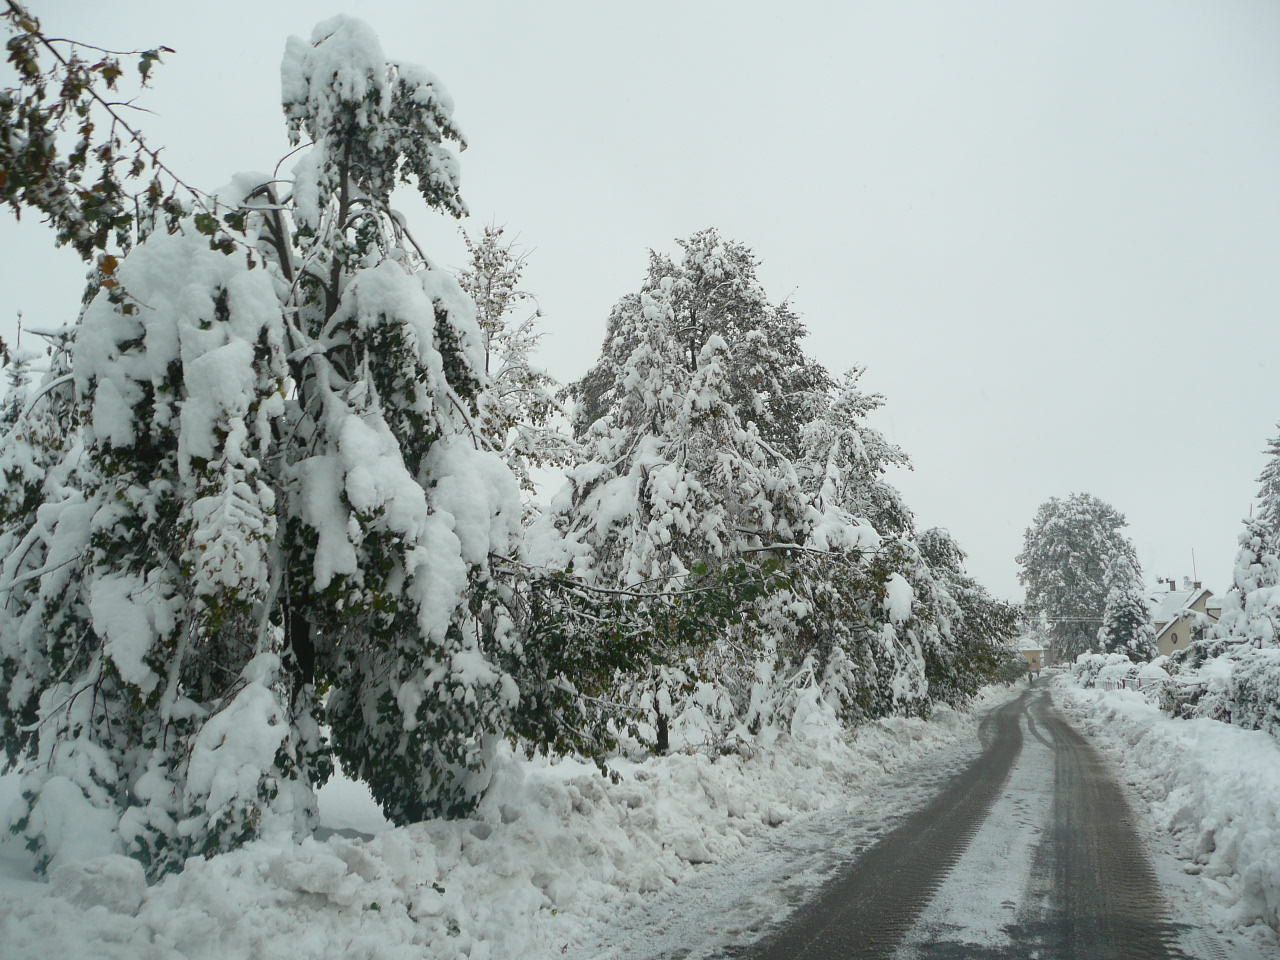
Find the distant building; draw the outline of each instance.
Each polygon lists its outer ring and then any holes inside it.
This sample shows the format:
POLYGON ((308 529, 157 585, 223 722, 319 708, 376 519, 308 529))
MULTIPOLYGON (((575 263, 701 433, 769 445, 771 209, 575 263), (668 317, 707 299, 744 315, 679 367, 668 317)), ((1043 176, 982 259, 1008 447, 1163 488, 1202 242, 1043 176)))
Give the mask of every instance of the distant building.
POLYGON ((1180 589, 1176 580, 1161 581, 1161 586, 1148 596, 1151 619, 1156 632, 1156 644, 1161 655, 1169 655, 1188 646, 1198 627, 1207 622, 1216 622, 1221 612, 1221 602, 1215 600, 1212 592, 1199 582, 1184 578, 1180 589))
POLYGON ((1017 648, 1019 653, 1027 662, 1029 672, 1038 674, 1043 668, 1045 648, 1043 643, 1031 636, 1024 636, 1017 641, 1017 648))

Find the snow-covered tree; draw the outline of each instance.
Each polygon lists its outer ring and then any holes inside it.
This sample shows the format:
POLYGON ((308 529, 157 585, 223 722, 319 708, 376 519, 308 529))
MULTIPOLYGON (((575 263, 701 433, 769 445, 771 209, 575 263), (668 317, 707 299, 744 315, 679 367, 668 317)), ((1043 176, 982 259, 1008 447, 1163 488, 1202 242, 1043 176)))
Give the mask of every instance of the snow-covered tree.
MULTIPOLYGON (((569 472, 569 487, 553 507, 569 538, 581 547, 575 570, 600 586, 680 591, 697 572, 726 567, 740 558, 744 549, 759 549, 772 540, 791 541, 798 484, 790 466, 768 450, 753 427, 743 427, 729 398, 725 371, 728 346, 716 335, 708 340, 691 370, 684 359, 670 306, 671 278, 664 278, 635 298, 628 298, 615 311, 615 319, 625 318, 622 335, 635 345, 609 388, 615 401, 591 427, 583 445, 588 461, 569 472)), ((633 691, 636 698, 652 702, 659 745, 664 746, 676 688, 686 689, 695 682, 685 661, 699 651, 682 647, 671 637, 661 659, 633 691)))
POLYGON ((800 430, 798 462, 805 488, 821 501, 868 520, 880 534, 910 536, 915 520, 899 491, 883 477, 891 467, 910 468, 910 459, 904 451, 868 423, 868 418, 885 403, 883 395, 865 391, 859 384, 865 368, 855 367, 845 373, 826 395, 811 401, 814 417, 800 430))
POLYGON ((1124 551, 1109 560, 1104 573, 1104 580, 1108 588, 1101 626, 1096 637, 1101 654, 1119 653, 1125 655, 1135 662, 1148 662, 1158 655, 1153 627, 1141 573, 1135 558, 1124 551))
MULTIPOLYGON (((1223 598, 1222 610, 1218 621, 1188 652, 1183 659, 1194 664, 1243 646, 1257 648, 1280 647, 1280 539, 1275 522, 1280 515, 1280 475, 1275 468, 1278 460, 1272 459, 1262 473, 1257 512, 1247 519, 1239 536, 1231 586, 1223 598)), ((1271 448, 1280 451, 1277 441, 1271 441, 1271 448)))
POLYGON ((1179 717, 1210 717, 1250 729, 1262 729, 1280 737, 1280 562, 1271 531, 1259 516, 1248 519, 1240 536, 1232 586, 1224 598, 1221 618, 1206 634, 1173 658, 1173 669, 1180 674, 1198 676, 1200 682, 1169 685, 1162 698, 1164 708, 1179 717))
POLYGON ((822 672, 824 689, 839 715, 851 723, 893 712, 922 713, 928 710, 929 696, 926 662, 940 644, 937 585, 911 536, 913 516, 899 493, 883 476, 890 466, 909 466, 908 455, 868 424, 868 417, 883 405, 884 397, 861 389, 862 368, 853 368, 821 395, 809 398, 812 419, 800 430, 797 465, 803 491, 819 515, 852 516, 868 523, 883 538, 875 553, 857 561, 792 558, 805 569, 805 577, 792 579, 809 615, 774 626, 781 636, 789 637, 793 661, 810 655, 822 672))
MULTIPOLYGON (((712 337, 717 337, 727 346, 723 363, 727 399, 744 425, 754 423, 761 438, 775 450, 791 458, 797 454, 800 429, 813 415, 813 402, 822 398, 830 385, 829 373, 803 352, 804 324, 786 303, 771 305, 757 275, 758 261, 747 247, 722 236, 712 227, 679 242, 680 253, 676 258, 652 250, 645 288, 650 290, 667 281, 666 302, 670 314, 673 357, 689 372, 697 369, 701 352, 712 337)), ((619 400, 620 375, 638 343, 634 318, 641 307, 637 295, 621 299, 610 317, 600 359, 570 390, 578 401, 574 419, 575 433, 581 436, 619 400)))
POLYGON ((331 762, 319 723, 329 720, 335 751, 398 822, 467 809, 485 788, 487 762, 522 699, 512 671, 523 644, 489 568, 490 555, 510 556, 518 543, 521 508, 517 480, 498 456, 485 450, 477 420, 484 383, 484 340, 471 303, 450 275, 427 260, 388 203, 395 184, 412 183, 429 206, 451 215, 462 214, 451 102, 437 79, 417 66, 388 61, 366 25, 342 16, 318 25, 309 42, 290 40, 282 73, 285 111, 293 137, 310 141, 286 190, 273 177, 244 175, 219 194, 217 216, 204 210, 148 237, 110 270, 42 391, 75 414, 78 426, 37 488, 39 503, 6 514, 0 654, 7 708, 36 722, 5 726, 9 753, 28 758, 22 828, 47 859, 58 856, 68 816, 99 825, 102 848, 124 848, 159 873, 193 853, 215 851, 268 831, 305 829, 314 807, 310 786, 326 777, 331 762), (329 688, 325 717, 315 691, 329 688))
POLYGON ((936 598, 943 635, 936 647, 937 654, 929 658, 930 697, 957 706, 967 703, 983 684, 994 680, 1008 659, 1020 627, 1021 612, 1017 606, 994 597, 965 570, 966 554, 947 530, 932 527, 918 536, 919 551, 941 588, 942 596, 936 598))
POLYGON ((16 423, 23 412, 29 399, 29 387, 31 380, 31 366, 34 356, 21 350, 15 350, 5 368, 6 391, 3 400, 0 404, 0 430, 7 430, 16 423))
POLYGON ((81 319, 68 357, 81 432, 63 464, 53 470, 68 486, 45 484, 37 522, 3 564, 10 592, 3 632, 6 660, 39 689, 39 726, 24 746, 36 759, 22 782, 31 806, 23 826, 47 857, 57 856, 57 824, 72 816, 99 821, 119 807, 118 842, 155 871, 239 839, 256 828, 306 825, 308 790, 294 791, 299 775, 298 744, 290 742, 287 705, 274 693, 279 662, 262 607, 270 588, 266 554, 275 535, 274 495, 259 473, 271 417, 281 409, 283 362, 278 302, 268 274, 210 247, 208 238, 194 230, 139 245, 120 267, 122 285, 100 291, 81 319), (250 700, 260 725, 234 724, 234 736, 211 740, 202 732, 227 710, 243 719, 250 700), (230 770, 219 780, 198 773, 225 760, 230 770))
POLYGON ((31 729, 39 720, 39 698, 50 677, 50 653, 58 648, 47 640, 64 628, 60 597, 74 571, 70 567, 76 556, 49 542, 49 521, 56 509, 45 504, 76 496, 82 458, 66 454, 78 448, 78 414, 67 380, 65 337, 60 337, 51 369, 40 386, 41 402, 32 407, 29 399, 14 410, 14 421, 6 426, 0 449, 0 728, 7 758, 12 764, 27 751, 32 742, 31 729), (22 612, 34 608, 35 613, 24 620, 22 612))
POLYGON ((1258 506, 1257 517, 1275 545, 1280 546, 1280 435, 1269 439, 1266 451, 1268 459, 1259 478, 1260 488, 1257 496, 1258 506))
POLYGON ((556 505, 560 524, 581 551, 574 568, 615 586, 685 590, 695 577, 726 577, 736 585, 767 583, 747 601, 738 597, 739 621, 721 637, 705 636, 692 648, 666 649, 661 662, 634 682, 653 704, 660 743, 665 720, 687 708, 681 720, 724 735, 744 735, 785 724, 801 699, 815 695, 849 722, 894 712, 926 712, 929 704, 925 647, 938 638, 931 604, 916 601, 914 570, 927 582, 927 569, 909 540, 884 541, 863 515, 875 512, 893 532, 910 529, 910 513, 881 474, 906 457, 864 421, 882 400, 857 388, 857 370, 838 388, 799 351, 771 353, 773 315, 761 290, 740 272, 755 261, 714 251, 717 236, 709 232, 685 243, 685 260, 652 256, 645 287, 619 301, 611 314, 601 360, 577 386, 587 463, 570 472, 571 492, 556 505), (701 349, 692 352, 689 337, 705 335, 701 349), (765 437, 760 423, 770 424, 775 437, 765 437))
POLYGON ((1024 546, 1017 559, 1022 568, 1018 576, 1026 589, 1026 609, 1030 616, 1049 619, 1054 654, 1060 659, 1071 659, 1094 646, 1107 595, 1106 564, 1121 554, 1137 561, 1132 545, 1121 531, 1127 525, 1124 516, 1110 505, 1088 493, 1077 493, 1064 498, 1053 497, 1041 505, 1024 536, 1024 546))
POLYGON ((1248 519, 1239 537, 1239 546, 1234 567, 1232 586, 1223 599, 1222 613, 1209 641, 1216 651, 1241 644, 1256 648, 1280 647, 1280 554, 1270 528, 1261 515, 1248 519))
POLYGON ((525 258, 515 253, 502 228, 486 227, 480 239, 465 238, 471 261, 458 277, 461 287, 476 305, 476 318, 483 336, 488 387, 479 397, 479 421, 485 435, 515 473, 526 493, 535 490, 530 469, 567 466, 574 458, 574 440, 560 428, 561 407, 555 398, 557 384, 548 374, 533 365, 530 357, 542 335, 535 328, 541 312, 533 309, 523 320, 516 315, 532 300, 520 287, 525 258))

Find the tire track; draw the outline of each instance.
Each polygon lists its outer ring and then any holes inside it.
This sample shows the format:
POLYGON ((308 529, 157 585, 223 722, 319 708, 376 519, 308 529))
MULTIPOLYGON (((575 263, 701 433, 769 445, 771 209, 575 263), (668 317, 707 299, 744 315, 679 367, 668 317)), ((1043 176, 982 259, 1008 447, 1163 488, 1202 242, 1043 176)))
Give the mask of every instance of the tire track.
POLYGON ((993 801, 1000 794, 1023 744, 1019 720, 1027 705, 1027 693, 992 712, 979 728, 985 751, 934 798, 861 856, 852 869, 823 889, 819 896, 797 912, 786 926, 750 948, 725 954, 752 960, 787 960, 802 957, 812 960, 855 960, 888 957, 907 933, 981 825, 993 801))
POLYGON ((1038 949, 1042 956, 1107 960, 1162 960, 1184 956, 1175 945, 1178 930, 1167 918, 1164 897, 1136 830, 1126 797, 1098 753, 1079 732, 1051 708, 1048 697, 1038 697, 1031 706, 1038 722, 1051 734, 1055 746, 1055 793, 1051 827, 1036 854, 1037 885, 1050 891, 1049 915, 1041 921, 1022 925, 1019 931, 1025 947, 1038 949))

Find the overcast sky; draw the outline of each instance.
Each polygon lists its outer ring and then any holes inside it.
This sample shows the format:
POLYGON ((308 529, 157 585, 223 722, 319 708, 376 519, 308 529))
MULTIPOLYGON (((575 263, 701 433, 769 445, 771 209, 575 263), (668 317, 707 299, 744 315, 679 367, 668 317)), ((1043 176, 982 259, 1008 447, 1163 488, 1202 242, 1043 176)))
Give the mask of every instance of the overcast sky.
MULTIPOLYGON (((1035 507, 1049 496, 1089 490, 1124 511, 1148 578, 1190 575, 1193 549, 1200 577, 1219 592, 1228 584, 1236 536, 1280 408, 1280 2, 804 2, 344 3, 327 10, 313 2, 31 2, 47 28, 106 46, 174 46, 145 101, 157 114, 142 121, 173 167, 208 189, 240 170, 270 169, 287 147, 279 105, 279 59, 286 37, 337 11, 360 15, 377 29, 389 57, 423 63, 446 83, 471 146, 461 157, 470 228, 503 223, 532 250, 525 282, 545 311, 544 366, 564 381, 582 374, 595 357, 611 303, 640 284, 649 247, 672 248, 674 239, 711 224, 756 250, 770 295, 791 298, 811 327, 810 349, 835 372, 855 363, 869 367, 865 382, 888 397, 879 425, 914 457, 915 471, 895 477, 923 526, 946 525, 970 554, 970 570, 1000 595, 1021 597, 1014 557, 1035 507)), ((46 325, 75 317, 83 269, 37 222, 0 220, 0 334, 11 338, 15 309, 46 325)), ((456 223, 404 204, 439 263, 462 263, 456 223)))

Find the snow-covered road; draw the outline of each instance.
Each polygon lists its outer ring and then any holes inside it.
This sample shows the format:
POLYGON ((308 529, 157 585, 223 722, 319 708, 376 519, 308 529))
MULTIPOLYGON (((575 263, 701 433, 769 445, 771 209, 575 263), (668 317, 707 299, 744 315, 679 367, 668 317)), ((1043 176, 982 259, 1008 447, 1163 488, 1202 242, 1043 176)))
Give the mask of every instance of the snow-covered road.
POLYGON ((981 726, 982 744, 967 755, 958 747, 927 776, 912 770, 884 788, 882 809, 900 811, 875 822, 837 816, 811 818, 781 831, 767 850, 706 874, 631 920, 649 930, 648 940, 620 929, 628 948, 600 954, 628 960, 730 956, 764 960, 788 958, 1083 958, 1204 957, 1255 960, 1266 955, 1248 940, 1217 932, 1186 898, 1166 895, 1167 855, 1151 848, 1105 758, 1055 709, 1050 692, 1040 687, 992 711, 981 726))
POLYGON ((759 940, 764 933, 784 922, 835 878, 846 865, 888 834, 906 815, 927 803, 981 754, 981 744, 974 739, 939 748, 887 781, 870 788, 858 802, 804 816, 778 826, 762 844, 732 860, 706 865, 701 871, 641 909, 628 911, 617 919, 599 942, 583 946, 573 955, 601 960, 655 960, 678 957, 684 960, 717 956, 759 940))
MULTIPOLYGON (((322 833, 301 843, 261 841, 229 854, 191 860, 184 870, 148 888, 137 865, 117 854, 58 869, 48 883, 34 880, 26 850, 0 841, 0 957, 9 958, 88 957, 118 960, 323 960, 333 957, 576 958, 599 960, 813 957, 1175 957, 1249 960, 1280 955, 1273 927, 1280 883, 1277 745, 1268 735, 1211 721, 1172 721, 1132 692, 1101 693, 1062 686, 1051 690, 988 690, 972 713, 939 710, 931 721, 896 718, 865 725, 852 736, 793 737, 750 756, 681 753, 629 762, 615 783, 582 762, 508 756, 486 801, 471 819, 390 827, 362 785, 338 776, 321 792, 322 833)), ((16 777, 0 777, 0 809, 16 790, 16 777)))

